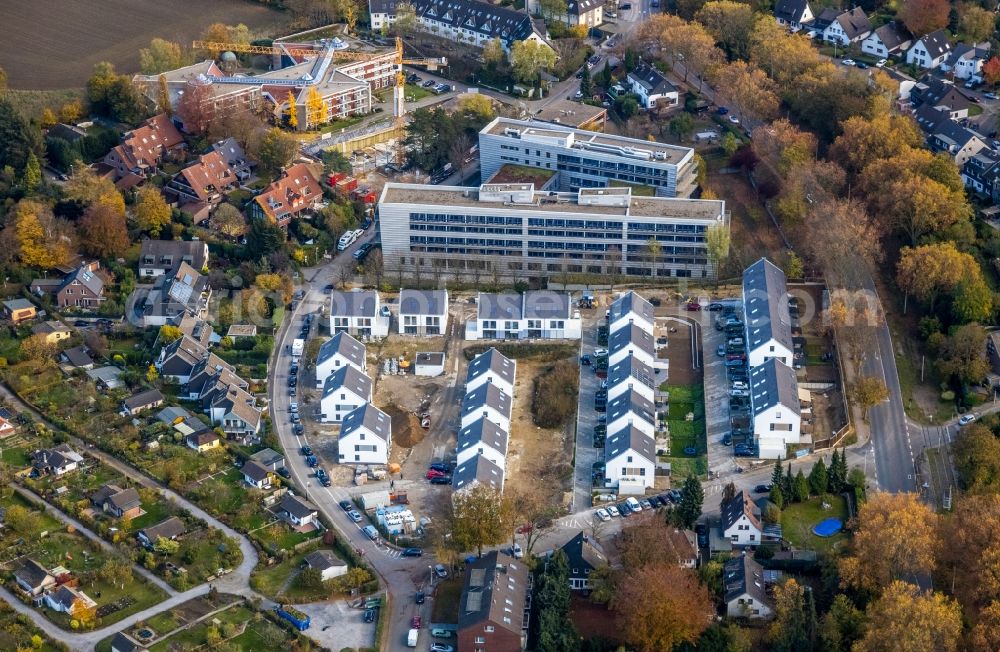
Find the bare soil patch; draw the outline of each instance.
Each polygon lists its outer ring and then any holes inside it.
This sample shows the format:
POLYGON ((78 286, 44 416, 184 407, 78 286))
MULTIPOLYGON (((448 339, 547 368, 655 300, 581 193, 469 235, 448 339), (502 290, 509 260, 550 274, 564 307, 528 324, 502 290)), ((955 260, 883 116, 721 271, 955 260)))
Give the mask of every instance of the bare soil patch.
POLYGON ((393 403, 382 408, 390 417, 392 430, 392 440, 394 445, 406 448, 411 448, 423 441, 426 432, 420 425, 418 417, 411 412, 405 411, 393 403))
POLYGON ((237 0, 160 0, 156 2, 125 0, 33 0, 33 2, 3 3, 4 38, 0 43, 0 66, 7 71, 9 86, 14 89, 46 90, 82 87, 98 61, 111 61, 120 72, 138 72, 139 49, 148 46, 152 38, 162 38, 188 46, 210 23, 245 24, 255 33, 277 35, 291 22, 290 14, 273 10, 259 4, 237 0))

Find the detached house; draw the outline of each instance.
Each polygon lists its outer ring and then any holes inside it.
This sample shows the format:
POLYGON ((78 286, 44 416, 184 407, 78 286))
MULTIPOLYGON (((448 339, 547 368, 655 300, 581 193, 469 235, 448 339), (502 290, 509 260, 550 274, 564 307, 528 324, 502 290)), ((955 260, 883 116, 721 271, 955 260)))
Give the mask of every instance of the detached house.
POLYGON ((520 652, 525 649, 529 623, 531 582, 528 568, 518 560, 502 552, 490 551, 466 566, 463 588, 459 602, 457 640, 458 649, 463 651, 484 650, 491 652, 520 652))
POLYGON ((457 451, 456 464, 461 465, 470 460, 477 455, 481 455, 501 469, 505 469, 505 459, 508 449, 509 434, 493 421, 481 416, 460 430, 457 437, 457 451))
POLYGON ((71 587, 64 583, 56 589, 44 595, 44 605, 55 611, 67 614, 81 620, 90 620, 96 611, 97 603, 83 592, 71 587))
POLYGON ((70 448, 67 444, 61 444, 53 448, 38 450, 33 453, 33 470, 38 474, 48 474, 58 476, 77 470, 83 461, 83 457, 70 448))
POLYGON ((155 525, 138 531, 136 537, 143 546, 147 548, 152 548, 159 539, 174 540, 185 532, 186 528, 183 521, 177 517, 170 517, 155 525))
POLYGON ((569 578, 570 590, 575 591, 589 591, 590 587, 589 577, 592 572, 608 564, 607 558, 588 536, 581 532, 562 546, 561 550, 566 556, 570 573, 569 578))
POLYGON ((934 69, 943 63, 952 51, 952 47, 948 39, 946 32, 942 29, 930 33, 916 40, 906 55, 906 63, 925 69, 934 69))
POLYGON ((317 355, 315 370, 317 389, 322 389, 327 378, 335 371, 344 366, 352 366, 362 374, 366 374, 366 347, 346 332, 340 332, 322 344, 317 355))
POLYGON ((191 433, 185 437, 185 442, 188 447, 201 453, 221 447, 221 440, 215 432, 206 429, 199 432, 191 433))
POLYGON ((340 423, 350 412, 371 401, 372 397, 372 380, 352 366, 348 365, 335 370, 325 381, 323 392, 320 402, 321 413, 319 419, 322 423, 340 423))
POLYGON ((794 31, 798 31, 812 23, 815 17, 807 0, 778 0, 775 4, 773 12, 776 20, 780 25, 787 26, 794 31))
POLYGON ((250 459, 266 469, 276 471, 285 467, 285 456, 269 448, 265 448, 249 456, 250 459))
POLYGON ((42 335, 47 343, 51 344, 55 344, 64 339, 68 339, 72 334, 72 330, 61 322, 56 320, 50 320, 34 325, 31 330, 33 335, 42 335))
POLYGON ((990 55, 990 42, 980 44, 972 44, 958 43, 952 52, 940 66, 941 71, 953 73, 955 79, 962 80, 974 79, 982 82, 981 70, 983 65, 988 59, 990 55))
POLYGON ((134 130, 125 134, 121 143, 113 148, 103 159, 103 163, 114 169, 116 179, 120 187, 129 187, 147 177, 151 176, 157 172, 158 167, 168 155, 183 146, 183 138, 167 114, 163 113, 150 118, 134 130))
POLYGON ((219 154, 225 162, 233 171, 240 182, 248 180, 251 175, 251 164, 246 155, 243 149, 234 138, 230 137, 212 144, 212 151, 219 154))
POLYGON ((679 103, 679 93, 676 87, 668 81, 660 71, 644 61, 640 61, 636 67, 627 74, 627 82, 631 91, 639 97, 641 106, 646 109, 652 109, 662 107, 676 107, 679 103))
POLYGON ((248 460, 243 466, 240 471, 246 484, 260 490, 269 490, 272 486, 272 472, 268 469, 252 460, 248 460))
POLYGON ((286 492, 279 503, 277 512, 279 516, 300 531, 306 531, 318 527, 318 510, 316 506, 304 498, 286 492))
POLYGON ((3 317, 11 321, 16 325, 29 320, 34 319, 37 315, 37 309, 31 302, 23 298, 5 300, 3 303, 3 317))
POLYGON ((864 40, 872 31, 871 23, 863 9, 856 7, 850 10, 843 10, 831 8, 824 9, 815 20, 815 28, 820 31, 823 40, 829 42, 835 42, 845 46, 864 40))
POLYGON ((977 193, 989 196, 995 203, 1000 194, 996 191, 1000 190, 1000 154, 988 149, 983 149, 975 155, 969 158, 962 168, 961 175, 965 186, 972 189, 977 193))
POLYGON ((617 487, 619 495, 635 494, 642 495, 646 489, 653 486, 655 481, 656 452, 654 438, 634 425, 628 424, 607 437, 605 444, 605 469, 606 487, 617 487))
MULTIPOLYGON (((923 80, 915 84, 911 90, 911 103, 916 107, 918 111, 933 108, 944 110, 953 121, 968 117, 968 112, 972 105, 970 99, 958 88, 953 83, 928 76, 923 80)), ((918 123, 921 117, 917 114, 918 123)))
POLYGON ((135 518, 142 514, 141 502, 138 492, 135 488, 122 489, 115 484, 107 484, 100 488, 90 496, 90 502, 94 507, 119 518, 135 518))
POLYGON ((791 366, 793 362, 794 344, 792 338, 786 279, 783 271, 764 257, 743 271, 743 302, 745 313, 747 358, 750 367, 755 367, 772 358, 791 366))
POLYGON ((195 217, 195 223, 203 221, 208 215, 208 210, 222 201, 227 193, 238 185, 238 178, 221 153, 211 150, 197 159, 178 173, 167 185, 164 190, 167 195, 171 195, 195 217))
POLYGON ((208 243, 201 241, 157 240, 147 239, 142 241, 141 245, 138 268, 140 279, 152 278, 164 275, 173 271, 182 263, 186 263, 198 272, 207 267, 209 259, 208 243))
POLYGON ((33 559, 25 558, 13 572, 13 577, 18 587, 32 598, 36 598, 50 588, 56 586, 56 578, 43 566, 33 559))
POLYGON ((346 292, 335 291, 331 293, 330 318, 330 329, 332 333, 346 332, 357 338, 383 338, 388 335, 389 317, 381 306, 379 294, 375 291, 368 291, 346 292))
POLYGON ((151 389, 136 394, 122 402, 122 413, 129 416, 134 416, 145 410, 157 407, 163 403, 164 398, 160 391, 155 389, 151 389))
POLYGON ((761 365, 751 368, 749 380, 753 413, 754 432, 758 442, 758 454, 763 459, 781 459, 785 457, 787 445, 799 443, 801 434, 801 416, 799 392, 795 372, 792 368, 775 359, 771 359, 761 365))
POLYGON ((469 363, 465 388, 467 393, 484 384, 489 383, 496 385, 508 395, 513 395, 516 370, 516 361, 509 359, 493 347, 485 352, 478 355, 469 363))
POLYGON ((306 555, 303 561, 305 566, 320 571, 321 579, 324 581, 346 574, 348 569, 347 564, 336 556, 331 550, 317 550, 306 555))
POLYGON ((101 266, 96 262, 91 262, 76 268, 62 280, 44 279, 36 279, 31 282, 31 292, 39 296, 49 293, 54 295, 58 308, 66 308, 75 307, 93 309, 97 309, 105 299, 104 292, 104 279, 97 273, 101 266))
POLYGON ((158 278, 152 289, 136 289, 133 296, 137 314, 141 310, 142 321, 146 327, 178 324, 185 317, 193 317, 203 320, 207 319, 212 290, 207 277, 201 274, 186 262, 180 262, 175 270, 158 278))
POLYGON ((725 562, 723 573, 724 599, 728 616, 734 618, 770 618, 774 612, 774 603, 767 594, 765 588, 763 567, 749 556, 739 555, 725 562))
POLYGON ((391 444, 391 421, 388 415, 369 403, 366 403, 347 414, 342 423, 338 441, 338 461, 343 464, 369 464, 386 465, 388 461, 391 444))
POLYGON ((733 547, 751 546, 756 547, 761 543, 763 530, 759 518, 759 511, 747 493, 741 490, 730 499, 720 504, 722 536, 730 541, 733 547))
POLYGON ((251 443, 257 439, 262 427, 262 411, 256 407, 254 397, 237 384, 229 384, 223 392, 218 392, 209 407, 208 411, 212 424, 219 427, 226 433, 227 437, 244 445, 251 443))
POLYGON ((449 299, 447 290, 423 290, 403 289, 400 293, 399 301, 398 330, 400 334, 427 336, 436 336, 445 334, 447 328, 449 299))
POLYGON ((891 56, 898 56, 905 52, 911 45, 913 37, 901 22, 891 21, 874 30, 862 43, 861 48, 863 53, 882 58, 887 58, 891 56))
POLYGON ((481 417, 492 421, 504 431, 509 433, 512 407, 512 398, 499 387, 491 383, 486 383, 468 392, 463 399, 461 415, 461 427, 463 428, 470 425, 481 417))
POLYGON ((292 219, 317 206, 323 199, 321 187, 307 164, 297 163, 284 170, 281 177, 272 183, 262 192, 256 196, 250 206, 250 216, 256 219, 267 219, 283 227, 287 226, 292 219))
MULTIPOLYGON (((551 20, 558 20, 570 26, 582 25, 588 27, 599 27, 603 21, 603 14, 604 0, 568 0, 566 6, 567 10, 565 14, 556 14, 547 16, 551 20)), ((529 2, 530 11, 534 15, 539 15, 543 13, 538 1, 529 2)))

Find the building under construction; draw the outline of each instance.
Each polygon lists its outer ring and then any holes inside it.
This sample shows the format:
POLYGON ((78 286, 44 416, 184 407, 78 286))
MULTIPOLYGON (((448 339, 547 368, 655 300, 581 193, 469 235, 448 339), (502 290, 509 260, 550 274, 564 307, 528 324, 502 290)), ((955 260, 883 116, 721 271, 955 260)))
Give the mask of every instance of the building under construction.
MULTIPOLYGON (((357 41, 335 38, 309 43, 293 43, 275 42, 271 47, 229 43, 194 43, 197 48, 221 53, 219 62, 213 59, 161 74, 167 86, 167 99, 175 111, 186 93, 196 94, 207 110, 216 115, 246 110, 270 114, 275 122, 293 125, 300 130, 311 129, 335 119, 372 112, 373 92, 396 84, 403 62, 401 42, 394 48, 376 48, 357 41), (253 75, 226 72, 236 60, 235 52, 272 56, 274 70, 253 75)), ((161 75, 137 75, 134 80, 151 100, 163 104, 161 75)), ((404 62, 430 66, 441 65, 439 59, 404 62)))

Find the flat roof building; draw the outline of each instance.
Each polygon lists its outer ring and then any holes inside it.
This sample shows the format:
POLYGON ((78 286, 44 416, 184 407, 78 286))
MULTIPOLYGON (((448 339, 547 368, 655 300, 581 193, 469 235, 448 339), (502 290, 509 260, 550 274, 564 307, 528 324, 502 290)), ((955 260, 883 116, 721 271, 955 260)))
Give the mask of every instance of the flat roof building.
POLYGON ((503 165, 508 163, 558 171, 558 188, 562 191, 573 191, 583 188, 618 186, 635 186, 651 188, 657 197, 690 197, 696 187, 696 166, 693 149, 684 147, 578 129, 561 124, 526 121, 498 117, 480 131, 479 140, 482 179, 489 179, 503 165))
POLYGON ((715 278, 715 269, 708 255, 705 233, 713 226, 729 227, 724 201, 633 196, 629 188, 584 188, 572 193, 538 192, 532 184, 485 184, 477 188, 387 183, 379 201, 379 219, 384 264, 387 272, 425 272, 445 276, 483 277, 509 283, 526 278, 553 277, 561 274, 598 276, 610 274, 643 277, 715 278), (654 237, 660 244, 659 259, 650 259, 648 243, 654 237))

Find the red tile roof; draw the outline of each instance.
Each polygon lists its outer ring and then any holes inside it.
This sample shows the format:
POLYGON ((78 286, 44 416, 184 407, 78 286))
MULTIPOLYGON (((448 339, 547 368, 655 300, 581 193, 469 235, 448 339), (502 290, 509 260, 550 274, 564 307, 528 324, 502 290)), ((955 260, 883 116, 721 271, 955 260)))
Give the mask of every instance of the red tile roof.
POLYGON ((307 164, 303 163, 298 163, 286 169, 282 177, 267 187, 255 200, 264 215, 276 222, 284 224, 292 217, 303 211, 322 199, 322 189, 307 164))
POLYGON ((235 174, 223 156, 219 152, 213 151, 199 157, 194 163, 181 170, 180 174, 201 201, 207 201, 212 194, 219 192, 235 183, 236 179, 235 174))

